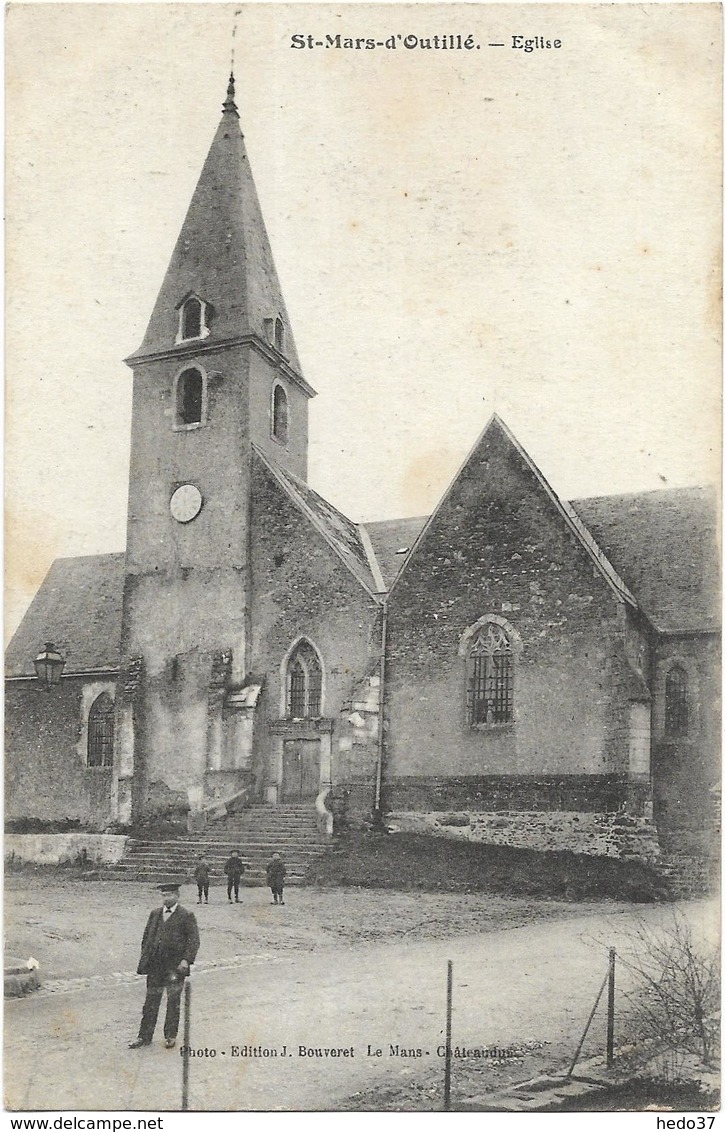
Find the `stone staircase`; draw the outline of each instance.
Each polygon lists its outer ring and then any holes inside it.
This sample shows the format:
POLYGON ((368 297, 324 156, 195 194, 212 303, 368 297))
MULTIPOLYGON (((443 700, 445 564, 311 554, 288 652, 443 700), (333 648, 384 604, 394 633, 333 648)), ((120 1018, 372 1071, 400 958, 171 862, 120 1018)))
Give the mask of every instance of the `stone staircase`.
POLYGON ((275 851, 281 853, 287 869, 286 885, 302 884, 309 863, 325 851, 326 841, 318 831, 318 818, 312 803, 301 804, 255 805, 216 821, 201 832, 188 833, 172 840, 129 840, 123 859, 116 864, 103 866, 102 879, 135 880, 153 883, 169 877, 193 884, 194 867, 202 854, 210 865, 212 886, 227 883, 222 867, 233 849, 238 849, 246 867, 242 880, 243 885, 262 885, 266 883, 265 865, 275 851))

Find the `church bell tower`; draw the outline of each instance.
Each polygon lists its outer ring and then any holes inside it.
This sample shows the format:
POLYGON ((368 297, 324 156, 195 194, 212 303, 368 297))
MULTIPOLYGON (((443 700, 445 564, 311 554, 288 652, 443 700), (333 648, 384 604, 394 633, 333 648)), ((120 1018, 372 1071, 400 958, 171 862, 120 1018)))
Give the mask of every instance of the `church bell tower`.
MULTIPOLYGON (((133 405, 122 636, 122 674, 116 711, 120 753, 116 790, 119 820, 202 807, 210 798, 209 769, 219 766, 219 726, 210 707, 221 688, 242 687, 248 671, 249 639, 250 460, 253 444, 285 469, 306 480, 308 401, 314 393, 302 374, 241 131, 231 75, 220 122, 199 179, 140 348, 126 360, 133 371, 133 405)), ((232 773, 226 789, 235 787, 232 773)))

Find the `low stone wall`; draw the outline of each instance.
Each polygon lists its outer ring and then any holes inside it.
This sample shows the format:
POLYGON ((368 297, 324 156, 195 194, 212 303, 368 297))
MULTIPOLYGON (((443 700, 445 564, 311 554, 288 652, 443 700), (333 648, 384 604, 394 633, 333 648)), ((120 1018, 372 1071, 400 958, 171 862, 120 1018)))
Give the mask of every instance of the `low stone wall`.
POLYGON ((530 812, 515 811, 475 812, 468 811, 419 813, 399 810, 386 815, 388 823, 400 832, 423 834, 478 843, 547 852, 567 850, 573 853, 652 862, 659 858, 660 850, 655 827, 651 821, 624 813, 599 813, 566 811, 530 812))
POLYGON ((54 865, 86 861, 94 864, 118 862, 122 858, 128 837, 119 835, 74 832, 73 833, 7 834, 4 840, 4 856, 6 861, 54 865))
POLYGON ((494 811, 531 813, 536 812, 614 813, 622 808, 632 788, 628 774, 606 774, 527 775, 435 776, 394 776, 386 773, 384 781, 384 810, 398 812, 419 811, 488 813, 494 811))

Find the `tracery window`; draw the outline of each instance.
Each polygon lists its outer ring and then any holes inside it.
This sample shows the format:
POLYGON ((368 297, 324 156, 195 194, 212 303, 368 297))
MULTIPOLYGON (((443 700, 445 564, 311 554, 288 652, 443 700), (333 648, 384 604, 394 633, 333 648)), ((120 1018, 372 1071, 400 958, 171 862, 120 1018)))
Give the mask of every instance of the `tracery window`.
POLYGON ((316 718, 322 715, 322 668, 319 656, 313 646, 307 640, 301 640, 288 659, 286 673, 286 714, 288 718, 316 718))
POLYGON ((669 670, 666 678, 665 695, 665 734, 670 737, 679 737, 687 734, 689 723, 688 677, 685 669, 678 665, 669 670))
POLYGON ((91 706, 88 719, 87 756, 87 766, 92 767, 111 766, 113 762, 114 732, 114 703, 111 697, 104 692, 97 697, 91 706))
POLYGON ((513 722, 513 693, 514 679, 511 641, 502 627, 494 622, 487 622, 481 628, 471 642, 467 658, 467 702, 468 722, 471 727, 481 727, 513 722))

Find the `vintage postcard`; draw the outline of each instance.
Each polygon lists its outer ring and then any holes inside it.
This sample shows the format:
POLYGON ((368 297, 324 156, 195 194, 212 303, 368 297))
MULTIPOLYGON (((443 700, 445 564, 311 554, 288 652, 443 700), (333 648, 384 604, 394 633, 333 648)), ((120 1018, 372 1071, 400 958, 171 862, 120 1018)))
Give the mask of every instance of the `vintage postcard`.
POLYGON ((4 1103, 7 1111, 71 1122, 80 1114, 127 1113, 130 1128, 162 1128, 167 1113, 264 1111, 695 1112, 705 1129, 719 1103, 718 956, 721 370, 721 8, 714 4, 13 4, 7 10, 6 602, 4 1103))

